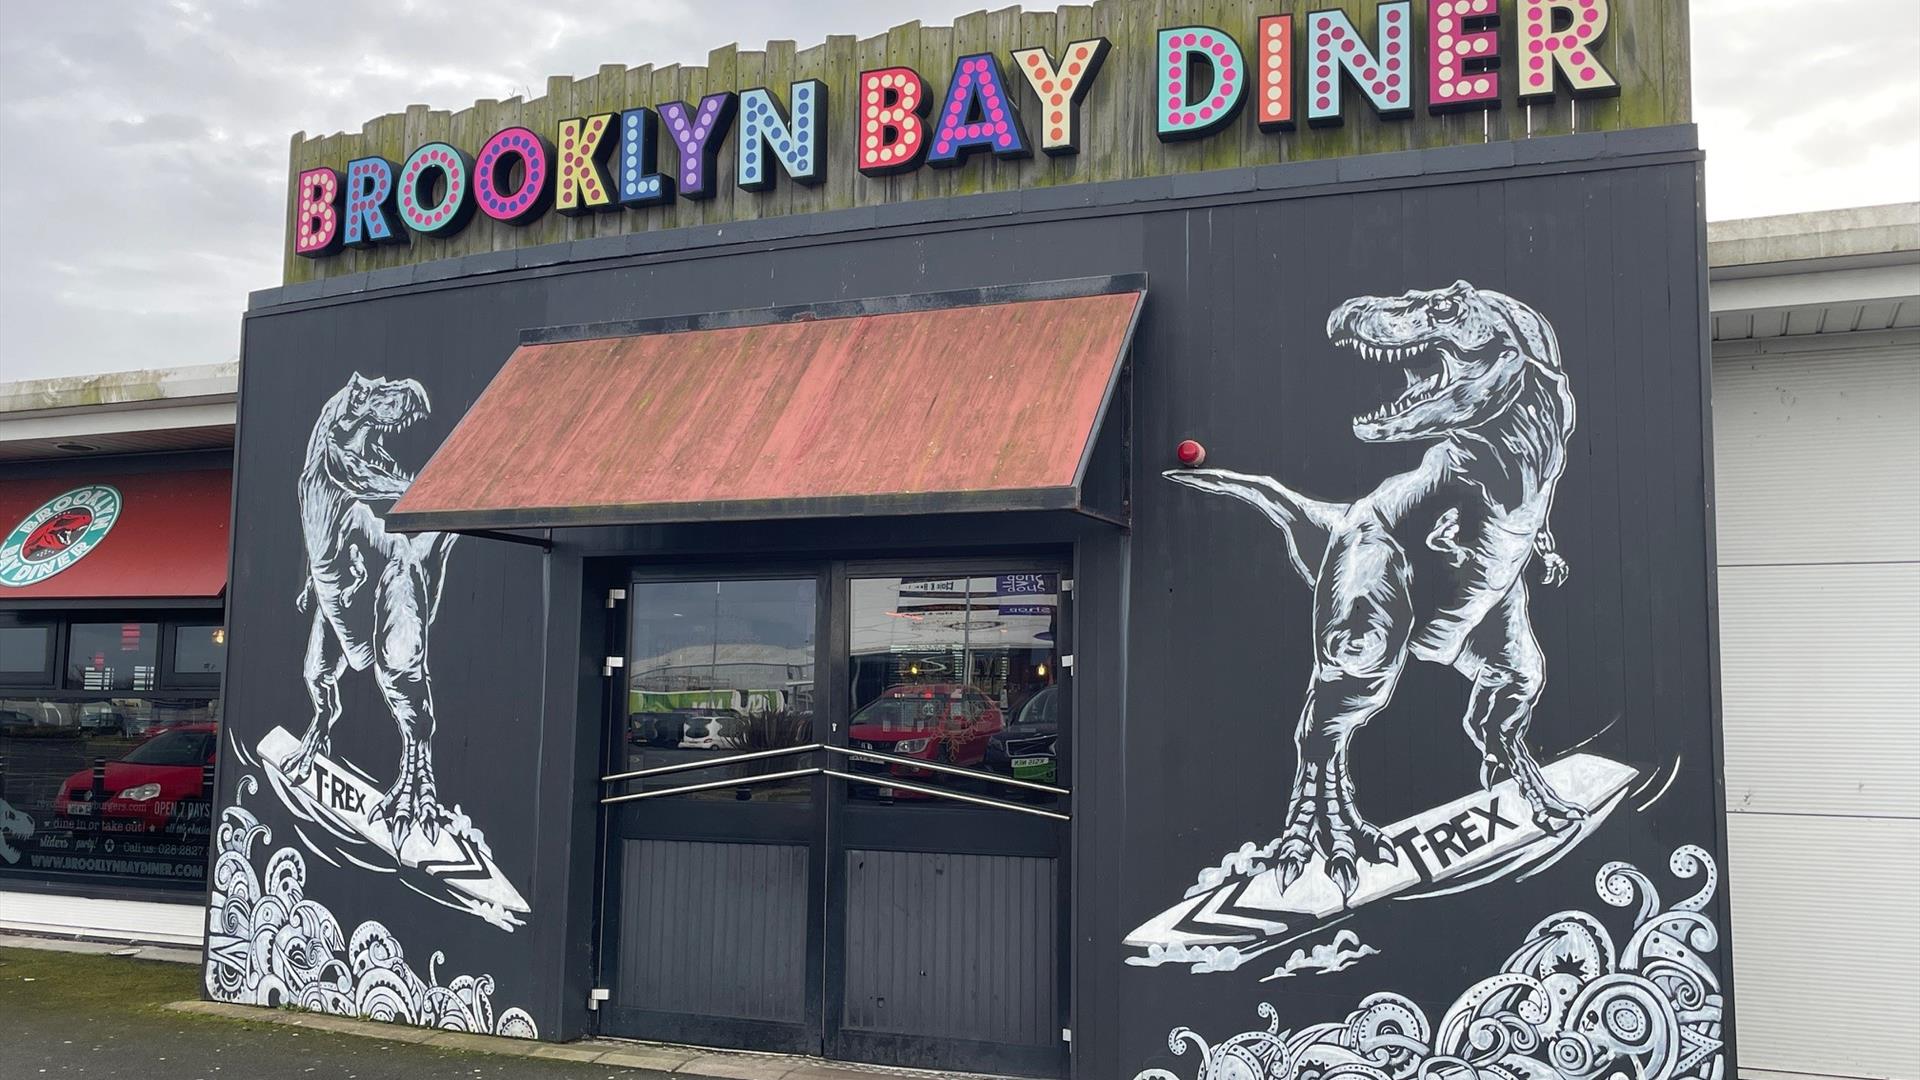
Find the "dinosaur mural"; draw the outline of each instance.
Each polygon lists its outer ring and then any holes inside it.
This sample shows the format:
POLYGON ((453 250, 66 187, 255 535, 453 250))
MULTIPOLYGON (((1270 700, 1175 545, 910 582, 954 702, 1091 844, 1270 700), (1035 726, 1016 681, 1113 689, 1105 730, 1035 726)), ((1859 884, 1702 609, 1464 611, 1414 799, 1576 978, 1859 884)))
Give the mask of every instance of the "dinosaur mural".
POLYGON ((331 729, 341 714, 339 681, 347 671, 372 671, 403 742, 395 780, 363 816, 388 826, 397 849, 417 827, 432 844, 449 817, 437 800, 431 745, 436 723, 428 658, 428 641, 454 536, 442 533, 390 534, 369 504, 398 500, 413 480, 384 447, 386 437, 427 417, 431 406, 418 381, 369 378, 357 373, 324 405, 312 431, 297 486, 308 575, 296 602, 300 611, 313 613, 303 671, 314 713, 284 771, 297 785, 313 775, 316 759, 329 754, 331 729))
MULTIPOLYGON (((1184 1025, 1171 1031, 1167 1047, 1176 1058, 1195 1050, 1195 1080, 1674 1080, 1723 1080, 1729 1073, 1724 1047, 1725 997, 1712 957, 1722 938, 1706 910, 1721 883, 1713 856, 1701 847, 1686 844, 1672 852, 1667 869, 1676 879, 1700 881, 1695 893, 1665 906, 1651 877, 1628 862, 1608 862, 1594 874, 1597 897, 1612 909, 1636 908, 1628 927, 1600 913, 1568 909, 1539 920, 1497 973, 1480 980, 1458 995, 1436 1022, 1414 999, 1387 990, 1365 996, 1344 1019, 1283 1030, 1281 1010, 1263 1001, 1257 1011, 1267 1025, 1213 1043, 1184 1025)), ((1138 1072, 1132 1080, 1183 1080, 1175 1071, 1155 1067, 1138 1072)))
POLYGON ((10 841, 32 839, 37 828, 32 818, 25 813, 14 808, 5 799, 0 799, 0 860, 11 865, 19 860, 21 853, 10 841))
POLYGON ((1299 879, 1316 856, 1343 898, 1355 894, 1364 862, 1388 866, 1401 861, 1392 838, 1361 815, 1348 767, 1348 747, 1356 732, 1389 703, 1409 658, 1450 666, 1471 682, 1464 726, 1482 755, 1481 784, 1490 792, 1504 781, 1522 797, 1540 831, 1559 834, 1589 813, 1557 792, 1528 748, 1525 732, 1544 681, 1544 659, 1530 624, 1528 566, 1536 565, 1539 583, 1556 586, 1568 578, 1569 565, 1556 551, 1548 517, 1575 423, 1575 404, 1553 329, 1538 312, 1511 297, 1458 281, 1442 289, 1348 299, 1330 314, 1325 329, 1332 345, 1404 372, 1405 392, 1351 421, 1355 437, 1370 443, 1431 442, 1417 469, 1384 479, 1372 492, 1346 504, 1311 499, 1266 476, 1215 469, 1175 469, 1163 474, 1176 483, 1247 502, 1281 530, 1292 566, 1313 591, 1314 667, 1297 727, 1298 765, 1274 860, 1282 892, 1299 879))

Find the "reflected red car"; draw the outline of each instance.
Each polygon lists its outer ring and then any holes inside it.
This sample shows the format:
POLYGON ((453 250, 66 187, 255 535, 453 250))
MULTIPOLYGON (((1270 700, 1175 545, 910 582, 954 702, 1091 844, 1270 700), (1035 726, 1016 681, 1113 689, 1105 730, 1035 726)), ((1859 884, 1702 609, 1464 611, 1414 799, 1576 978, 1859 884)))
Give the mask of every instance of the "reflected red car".
MULTIPOLYGON (((893 686, 851 716, 848 737, 853 748, 966 767, 977 767, 983 762, 990 739, 1004 728, 1004 717, 994 701, 978 690, 946 683, 893 686)), ((918 779, 932 777, 931 771, 907 766, 853 759, 858 771, 918 779)))
POLYGON ((54 803, 55 814, 72 818, 98 817, 104 820, 141 822, 149 830, 165 829, 185 802, 204 802, 203 782, 204 768, 214 762, 218 744, 216 723, 177 725, 162 730, 131 750, 123 759, 105 764, 102 798, 96 805, 92 769, 77 771, 64 781, 54 803))

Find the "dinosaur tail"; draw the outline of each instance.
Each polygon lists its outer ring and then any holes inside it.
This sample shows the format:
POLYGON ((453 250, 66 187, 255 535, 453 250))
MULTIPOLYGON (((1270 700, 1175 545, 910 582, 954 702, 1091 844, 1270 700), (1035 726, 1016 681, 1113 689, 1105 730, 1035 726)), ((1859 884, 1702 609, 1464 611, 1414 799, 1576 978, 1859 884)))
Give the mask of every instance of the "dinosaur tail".
POLYGON ((1348 510, 1347 504, 1332 503, 1311 499, 1289 489, 1272 478, 1218 469, 1174 469, 1162 473, 1169 480, 1209 493, 1230 496, 1252 505, 1282 531, 1286 538, 1292 563, 1303 580, 1311 585, 1324 558, 1332 530, 1348 510))

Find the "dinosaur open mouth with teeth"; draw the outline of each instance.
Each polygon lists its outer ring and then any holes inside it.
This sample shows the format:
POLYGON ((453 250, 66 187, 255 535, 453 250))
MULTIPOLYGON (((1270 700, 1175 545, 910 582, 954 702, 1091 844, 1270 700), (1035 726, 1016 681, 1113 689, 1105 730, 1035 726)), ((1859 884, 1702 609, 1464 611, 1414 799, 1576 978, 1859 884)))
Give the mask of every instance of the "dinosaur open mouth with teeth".
POLYGON ((1369 361, 1399 366, 1405 379, 1405 391, 1371 411, 1353 418, 1354 425, 1372 425, 1403 417, 1419 407, 1443 397, 1453 383, 1449 352, 1438 342, 1419 342, 1404 344, 1378 344, 1357 336, 1343 336, 1332 341, 1335 346, 1351 349, 1369 361))

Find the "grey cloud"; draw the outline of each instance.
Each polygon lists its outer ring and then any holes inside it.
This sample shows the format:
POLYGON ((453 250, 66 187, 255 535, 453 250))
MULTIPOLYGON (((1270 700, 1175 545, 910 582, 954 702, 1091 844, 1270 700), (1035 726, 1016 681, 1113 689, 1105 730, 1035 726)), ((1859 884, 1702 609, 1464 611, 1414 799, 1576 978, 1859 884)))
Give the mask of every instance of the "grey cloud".
MULTIPOLYGON (((703 63, 714 46, 790 39, 805 47, 833 33, 876 34, 905 17, 937 25, 985 5, 976 0, 582 0, 547 6, 497 0, 296 0, 97 0, 80 4, 0 0, 0 141, 9 154, 0 175, 0 326, 0 378, 218 360, 234 355, 244 294, 279 280, 287 143, 293 132, 330 133, 416 102, 456 110, 477 99, 543 93, 548 74, 588 75, 603 63, 703 63)), ((1908 120, 1920 109, 1920 5, 1910 0, 1852 0, 1815 6, 1800 0, 1694 0, 1696 99, 1708 125, 1710 207, 1717 216, 1802 209, 1837 190, 1829 179, 1868 146, 1903 151, 1911 167, 1901 174, 1865 177, 1846 191, 1881 201, 1920 197, 1920 141, 1908 120), (1810 47, 1809 9, 1843 29, 1810 47)))

